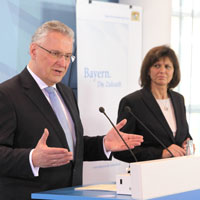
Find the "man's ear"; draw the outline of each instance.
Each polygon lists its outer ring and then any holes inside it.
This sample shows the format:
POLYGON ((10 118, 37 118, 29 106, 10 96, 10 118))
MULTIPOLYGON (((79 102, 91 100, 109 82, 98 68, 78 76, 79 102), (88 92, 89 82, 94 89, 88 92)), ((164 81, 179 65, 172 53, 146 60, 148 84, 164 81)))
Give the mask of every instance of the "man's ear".
POLYGON ((29 48, 30 55, 32 60, 35 60, 37 52, 37 44, 35 43, 31 43, 30 46, 30 50, 29 48))

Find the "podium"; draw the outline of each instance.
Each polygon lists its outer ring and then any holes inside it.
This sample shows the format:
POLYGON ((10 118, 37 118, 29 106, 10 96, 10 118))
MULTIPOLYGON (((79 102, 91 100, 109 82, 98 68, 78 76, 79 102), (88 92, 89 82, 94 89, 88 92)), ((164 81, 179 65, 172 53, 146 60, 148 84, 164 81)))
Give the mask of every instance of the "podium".
POLYGON ((117 190, 118 194, 130 194, 133 199, 140 199, 142 200, 156 198, 164 196, 182 193, 194 190, 200 190, 200 156, 191 155, 191 156, 176 157, 172 158, 165 159, 161 159, 150 161, 139 162, 135 163, 131 163, 131 174, 128 176, 122 175, 117 177, 117 190))
MULTIPOLYGON (((75 190, 75 187, 69 188, 64 188, 60 189, 41 192, 32 194, 32 199, 64 200, 96 200, 100 199, 105 200, 117 200, 128 199, 137 200, 142 199, 169 200, 200 200, 200 156, 183 156, 185 157, 180 157, 165 159, 133 163, 131 163, 131 170, 130 181, 125 180, 126 186, 131 188, 131 194, 129 195, 117 194, 119 193, 115 191, 87 190, 75 190)), ((124 187, 127 193, 127 188, 122 184, 123 188, 124 187)), ((120 182, 123 183, 123 180, 120 182)))

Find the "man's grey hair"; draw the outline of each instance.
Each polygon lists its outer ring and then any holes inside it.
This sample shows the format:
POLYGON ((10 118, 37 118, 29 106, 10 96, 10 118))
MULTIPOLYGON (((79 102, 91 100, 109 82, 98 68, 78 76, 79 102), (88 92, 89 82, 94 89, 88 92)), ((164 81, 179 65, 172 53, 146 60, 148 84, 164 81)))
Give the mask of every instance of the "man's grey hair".
POLYGON ((59 21, 55 20, 50 21, 46 22, 39 27, 36 31, 32 37, 32 42, 38 42, 44 38, 48 33, 53 32, 58 32, 63 34, 71 38, 72 38, 72 39, 74 43, 74 33, 72 29, 63 23, 59 21))

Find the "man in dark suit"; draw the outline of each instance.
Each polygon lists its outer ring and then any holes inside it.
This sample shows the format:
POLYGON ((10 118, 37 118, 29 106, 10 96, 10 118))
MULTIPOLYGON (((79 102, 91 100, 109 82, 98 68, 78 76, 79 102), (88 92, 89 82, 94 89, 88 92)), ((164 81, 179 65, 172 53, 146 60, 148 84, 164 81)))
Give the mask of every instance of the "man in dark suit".
MULTIPOLYGON (((72 54, 74 36, 73 32, 70 28, 58 21, 50 21, 39 27, 33 36, 30 48, 30 61, 26 68, 18 75, 5 82, 0 85, 0 187, 0 199, 4 199, 9 200, 13 199, 20 200, 27 200, 31 198, 31 193, 45 190, 78 185, 82 185, 82 172, 83 160, 89 161, 96 160, 109 160, 110 152, 122 150, 127 148, 121 141, 113 129, 108 132, 106 136, 89 137, 83 136, 83 130, 76 101, 71 89, 65 86, 60 82, 67 71, 69 64, 74 58, 72 54), (67 122, 67 126, 69 131, 67 136, 50 95, 45 88, 52 87, 67 122), (71 137, 73 146, 69 147, 69 142, 67 137, 71 137)), ((121 132, 127 143, 132 147, 139 145, 143 141, 143 137, 137 135, 131 136, 121 132)), ((118 130, 125 125, 126 119, 117 125, 118 130)))

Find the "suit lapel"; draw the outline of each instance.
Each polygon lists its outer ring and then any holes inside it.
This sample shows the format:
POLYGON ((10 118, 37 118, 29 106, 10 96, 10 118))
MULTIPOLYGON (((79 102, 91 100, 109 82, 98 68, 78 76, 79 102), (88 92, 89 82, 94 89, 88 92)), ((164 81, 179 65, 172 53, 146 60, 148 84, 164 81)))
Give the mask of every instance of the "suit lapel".
POLYGON ((24 88, 24 92, 32 102, 37 108, 38 110, 46 119, 53 128, 55 132, 59 138, 61 143, 64 147, 67 147, 67 143, 65 135, 63 130, 52 108, 48 101, 39 87, 26 68, 20 75, 21 79, 22 85, 24 88))
MULTIPOLYGON (((77 130, 77 122, 76 124, 77 120, 77 117, 76 112, 73 112, 77 109, 74 107, 73 108, 74 102, 73 104, 71 97, 73 97, 69 94, 65 92, 64 91, 62 86, 60 86, 62 85, 58 83, 57 85, 57 89, 58 89, 64 101, 67 108, 68 109, 74 124, 75 129, 75 133, 77 133, 76 128, 77 130)), ((78 138, 77 135, 76 138, 78 138)))
POLYGON ((166 135, 167 133, 170 138, 171 138, 174 143, 175 141, 175 140, 173 136, 173 134, 170 127, 169 126, 159 106, 152 94, 150 90, 151 89, 142 89, 143 96, 142 94, 143 100, 144 102, 146 106, 147 106, 154 116, 158 121, 158 123, 160 123, 165 131, 166 135))
POLYGON ((175 139, 181 134, 180 131, 179 127, 181 126, 181 116, 179 115, 180 111, 180 103, 177 99, 175 93, 173 91, 169 91, 169 94, 173 105, 176 122, 176 125, 177 129, 175 139))
POLYGON ((79 148, 80 146, 82 137, 80 137, 80 129, 81 125, 80 118, 77 111, 76 112, 77 108, 75 102, 75 100, 73 94, 70 90, 68 92, 64 91, 64 87, 63 89, 62 84, 58 83, 57 85, 57 89, 58 89, 62 97, 69 112, 71 116, 72 120, 74 124, 75 134, 76 137, 75 152, 74 156, 77 156, 78 153, 80 148, 79 148))
POLYGON ((57 88, 59 91, 68 109, 73 120, 74 122, 75 119, 73 118, 75 118, 73 110, 71 101, 70 100, 69 95, 66 95, 66 94, 63 90, 62 86, 59 84, 57 84, 57 88))

